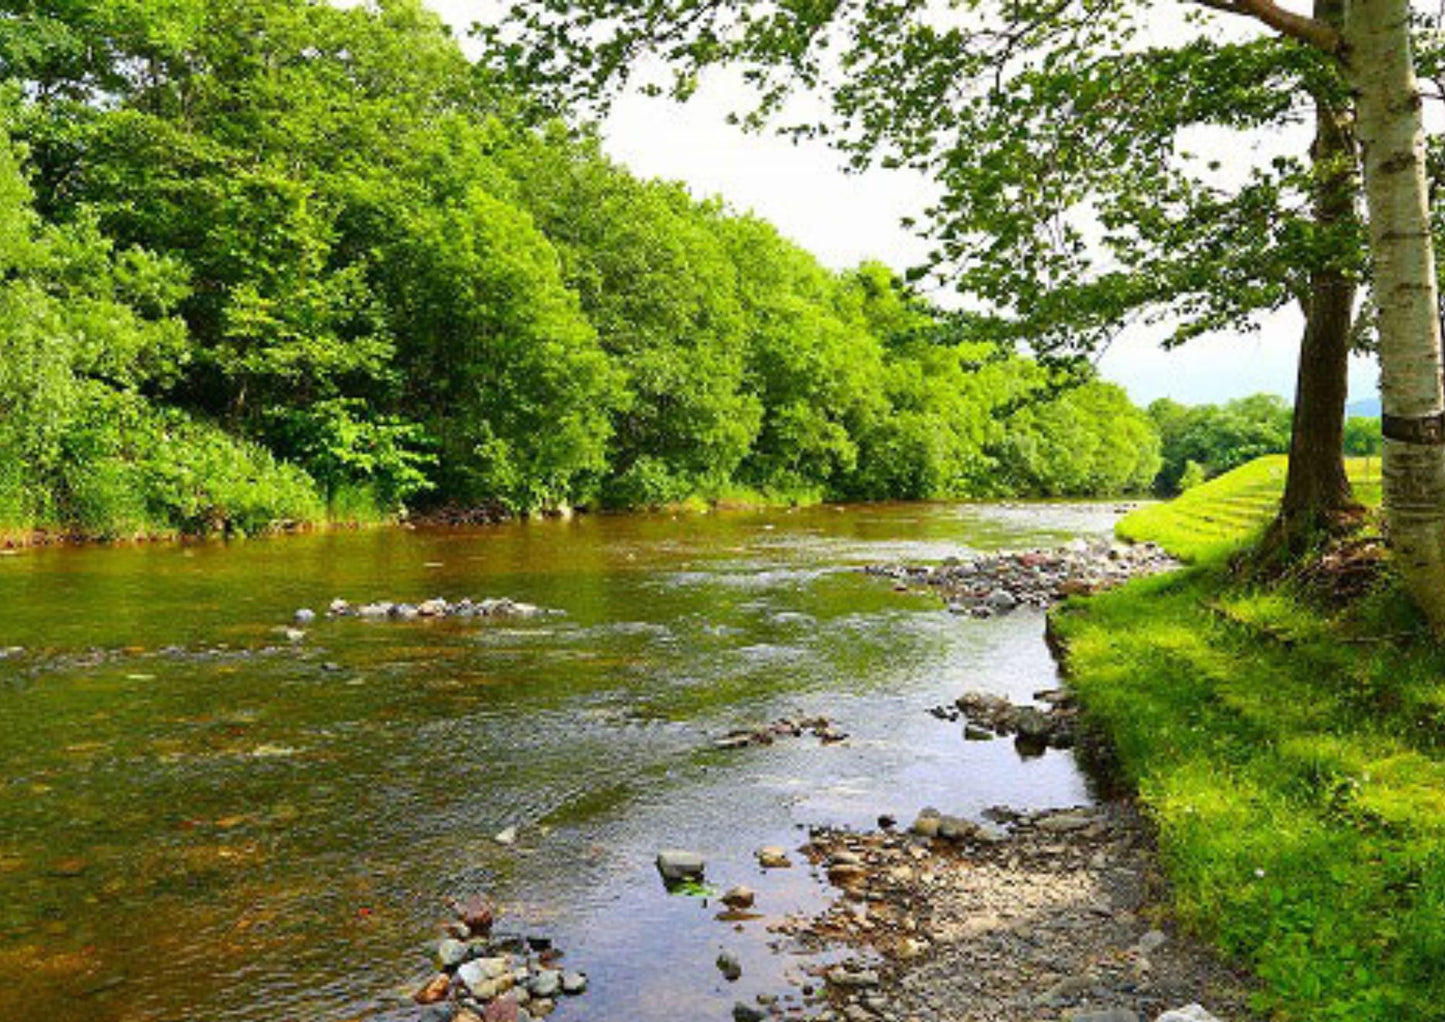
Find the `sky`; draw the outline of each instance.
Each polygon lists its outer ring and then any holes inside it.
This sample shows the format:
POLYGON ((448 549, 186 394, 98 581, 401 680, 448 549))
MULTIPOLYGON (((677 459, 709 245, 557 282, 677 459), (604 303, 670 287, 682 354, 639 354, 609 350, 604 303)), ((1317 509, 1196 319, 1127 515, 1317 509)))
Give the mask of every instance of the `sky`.
MULTIPOLYGON (((920 211, 930 198, 929 182, 909 172, 876 170, 859 175, 843 172, 840 157, 825 145, 745 132, 727 123, 727 113, 745 106, 743 86, 723 72, 707 78, 697 96, 686 104, 628 93, 619 100, 603 127, 606 152, 640 176, 682 181, 699 197, 722 196, 735 210, 756 212, 834 269, 848 268, 865 259, 878 259, 900 270, 921 261, 927 246, 899 223, 903 217, 920 211)), ((1127 330, 1098 361, 1102 376, 1125 387, 1135 401, 1142 404, 1164 396, 1186 403, 1217 402, 1264 391, 1292 398, 1296 360, 1303 320, 1293 307, 1265 319, 1257 334, 1205 336, 1169 353, 1158 346, 1168 326, 1127 330)), ((467 26, 495 5, 487 0, 427 0, 464 38, 467 26)), ((1352 359, 1350 401, 1376 397, 1378 372, 1372 359, 1352 359)), ((937 295, 943 305, 951 296, 937 295)))

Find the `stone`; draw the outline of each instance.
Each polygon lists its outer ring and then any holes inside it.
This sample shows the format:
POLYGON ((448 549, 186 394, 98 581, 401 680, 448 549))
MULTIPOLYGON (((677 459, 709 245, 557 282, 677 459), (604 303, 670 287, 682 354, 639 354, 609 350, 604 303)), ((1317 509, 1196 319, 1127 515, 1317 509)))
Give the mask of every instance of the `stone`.
POLYGON ((779 846, 767 846, 758 850, 756 855, 760 865, 765 869, 782 868, 791 868, 792 863, 785 849, 779 846))
POLYGON ((457 978, 475 995, 481 998, 490 986, 490 996, 495 996, 500 982, 505 980, 505 986, 501 989, 510 989, 514 982, 510 970, 510 964, 505 957, 475 958, 463 964, 457 971, 457 978))
POLYGON ((508 996, 499 997, 487 1004, 483 1014, 483 1022, 520 1022, 520 1007, 515 998, 508 996))
POLYGON ((446 998, 452 981, 446 973, 438 973, 422 988, 413 995, 413 1000, 419 1004, 426 1005, 438 1003, 446 998))
POLYGON ((737 956, 732 951, 723 951, 717 958, 715 964, 726 980, 733 982, 739 979, 742 974, 742 966, 737 956))
POLYGON ((995 738, 995 734, 991 730, 971 724, 967 724, 964 729, 964 739, 967 741, 977 742, 990 741, 995 738))
POLYGON ((1183 1007, 1167 1011, 1157 1017, 1156 1022, 1220 1022, 1220 1020, 1197 1002, 1183 1007))
POLYGON ((311 608, 301 608, 296 610, 293 616, 293 620, 296 625, 304 627, 313 623, 316 619, 316 614, 311 608))
POLYGON ((443 969, 454 969, 466 962, 471 955, 472 949, 469 945, 460 940, 453 938, 447 938, 440 941, 437 950, 437 958, 443 969))
POLYGON ((1165 945, 1168 941, 1168 937, 1161 931, 1154 929, 1146 932, 1140 937, 1135 946, 1139 953, 1147 956, 1165 945))
POLYGON ((1053 730, 1053 726, 1048 716, 1040 710, 1034 707, 1021 707, 1018 712, 1015 721, 1015 726, 1018 736, 1026 739, 1045 740, 1050 736, 1053 730))
POLYGON ((575 971, 563 973, 561 981, 562 991, 565 995, 573 996, 579 995, 586 991, 588 981, 586 974, 575 971))
POLYGON ((1036 827, 1049 833, 1060 834, 1076 832, 1085 829, 1095 822, 1093 815, 1085 811, 1073 810, 1046 816, 1036 821, 1036 827))
POLYGON ((499 844, 506 846, 514 845, 518 839, 518 829, 514 826, 509 826, 498 833, 494 836, 494 840, 499 844))
POLYGON ((660 852, 656 859, 656 866, 664 881, 669 884, 702 880, 705 872, 705 859, 699 853, 676 849, 668 849, 660 852))
POLYGON ((550 969, 544 969, 537 972, 528 986, 530 992, 534 998, 545 999, 555 998, 562 991, 562 980, 560 971, 550 969))
POLYGON ((910 829, 913 834, 924 837, 929 838, 938 836, 941 825, 941 815, 935 810, 924 809, 916 818, 910 829))
POLYGON ((480 896, 475 896, 463 901, 453 900, 450 905, 457 918, 467 929, 471 936, 486 936, 490 934, 494 921, 494 908, 488 900, 480 896))
POLYGON ((1020 601, 1015 594, 1006 589, 997 589, 988 594, 986 601, 987 606, 995 610, 1010 610, 1018 606, 1020 601))
POLYGON ((721 899, 724 904, 733 909, 747 909, 754 905, 756 896, 752 889, 742 885, 731 888, 723 894, 721 899))
POLYGON ((1065 1022, 1140 1022, 1139 1015, 1134 1010, 1119 1008, 1091 1009, 1074 1011, 1064 1014, 1065 1022))
POLYGON ((735 1003, 732 1012, 733 1022, 763 1022, 767 1017, 766 1011, 745 1002, 740 1001, 735 1003))
POLYGON ((555 1009, 555 1001, 546 998, 533 1001, 529 1006, 530 1013, 535 1017, 540 1018, 551 1014, 555 1009))
POLYGON ((851 971, 844 967, 840 966, 829 970, 826 975, 828 982, 833 985, 842 988, 859 990, 877 987, 879 983, 879 976, 875 970, 865 970, 851 971))

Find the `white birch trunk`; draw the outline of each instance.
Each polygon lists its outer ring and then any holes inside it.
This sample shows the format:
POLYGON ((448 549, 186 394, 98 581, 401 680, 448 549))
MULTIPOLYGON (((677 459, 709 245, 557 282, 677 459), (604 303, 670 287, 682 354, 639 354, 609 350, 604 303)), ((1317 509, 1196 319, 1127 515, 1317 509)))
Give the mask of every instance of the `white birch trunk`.
POLYGON ((1383 464, 1384 501, 1394 563, 1437 634, 1445 631, 1445 434, 1442 412, 1442 354, 1434 256, 1430 232, 1420 97, 1411 57, 1408 0, 1349 0, 1345 25, 1345 59, 1357 98, 1358 133, 1362 144, 1380 348, 1382 405, 1386 419, 1383 464))

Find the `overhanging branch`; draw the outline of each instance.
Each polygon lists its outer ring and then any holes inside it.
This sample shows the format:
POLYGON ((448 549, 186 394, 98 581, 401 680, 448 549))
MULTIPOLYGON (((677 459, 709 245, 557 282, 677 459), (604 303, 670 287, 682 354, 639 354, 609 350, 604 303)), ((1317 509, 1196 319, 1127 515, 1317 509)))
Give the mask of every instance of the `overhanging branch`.
POLYGON ((1254 19, 1274 29, 1284 35, 1331 54, 1338 54, 1342 46, 1341 34, 1329 24, 1282 8, 1271 0, 1190 0, 1190 2, 1216 10, 1254 19))

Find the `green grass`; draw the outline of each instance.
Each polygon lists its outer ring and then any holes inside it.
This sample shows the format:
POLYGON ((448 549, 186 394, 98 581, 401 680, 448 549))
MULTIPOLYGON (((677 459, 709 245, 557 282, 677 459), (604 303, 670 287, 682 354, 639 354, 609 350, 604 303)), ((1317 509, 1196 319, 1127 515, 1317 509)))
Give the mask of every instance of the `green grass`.
MULTIPOLYGON (((1063 606, 1056 614, 1072 682, 1095 722, 1114 740, 1122 770, 1159 826, 1161 853, 1181 919, 1251 968, 1261 981, 1258 1007, 1275 1018, 1316 1022, 1393 1022, 1445 1018, 1445 654, 1389 577, 1350 606, 1323 607, 1287 583, 1253 585, 1236 581, 1223 562, 1267 522, 1283 470, 1280 459, 1262 459, 1167 504, 1130 516, 1125 532, 1133 538, 1154 540, 1195 561, 1197 566, 1063 606)), ((1367 481, 1359 495, 1379 500, 1367 481)))
MULTIPOLYGON (((1173 501, 1146 506, 1127 515, 1117 526, 1118 535, 1130 541, 1155 541, 1179 558, 1192 562, 1225 556, 1248 545, 1259 536, 1273 516, 1284 487, 1288 459, 1279 455, 1260 458, 1189 490, 1173 501)), ((1347 459, 1347 470, 1359 500, 1369 506, 1379 505, 1380 465, 1378 459, 1347 459)))

